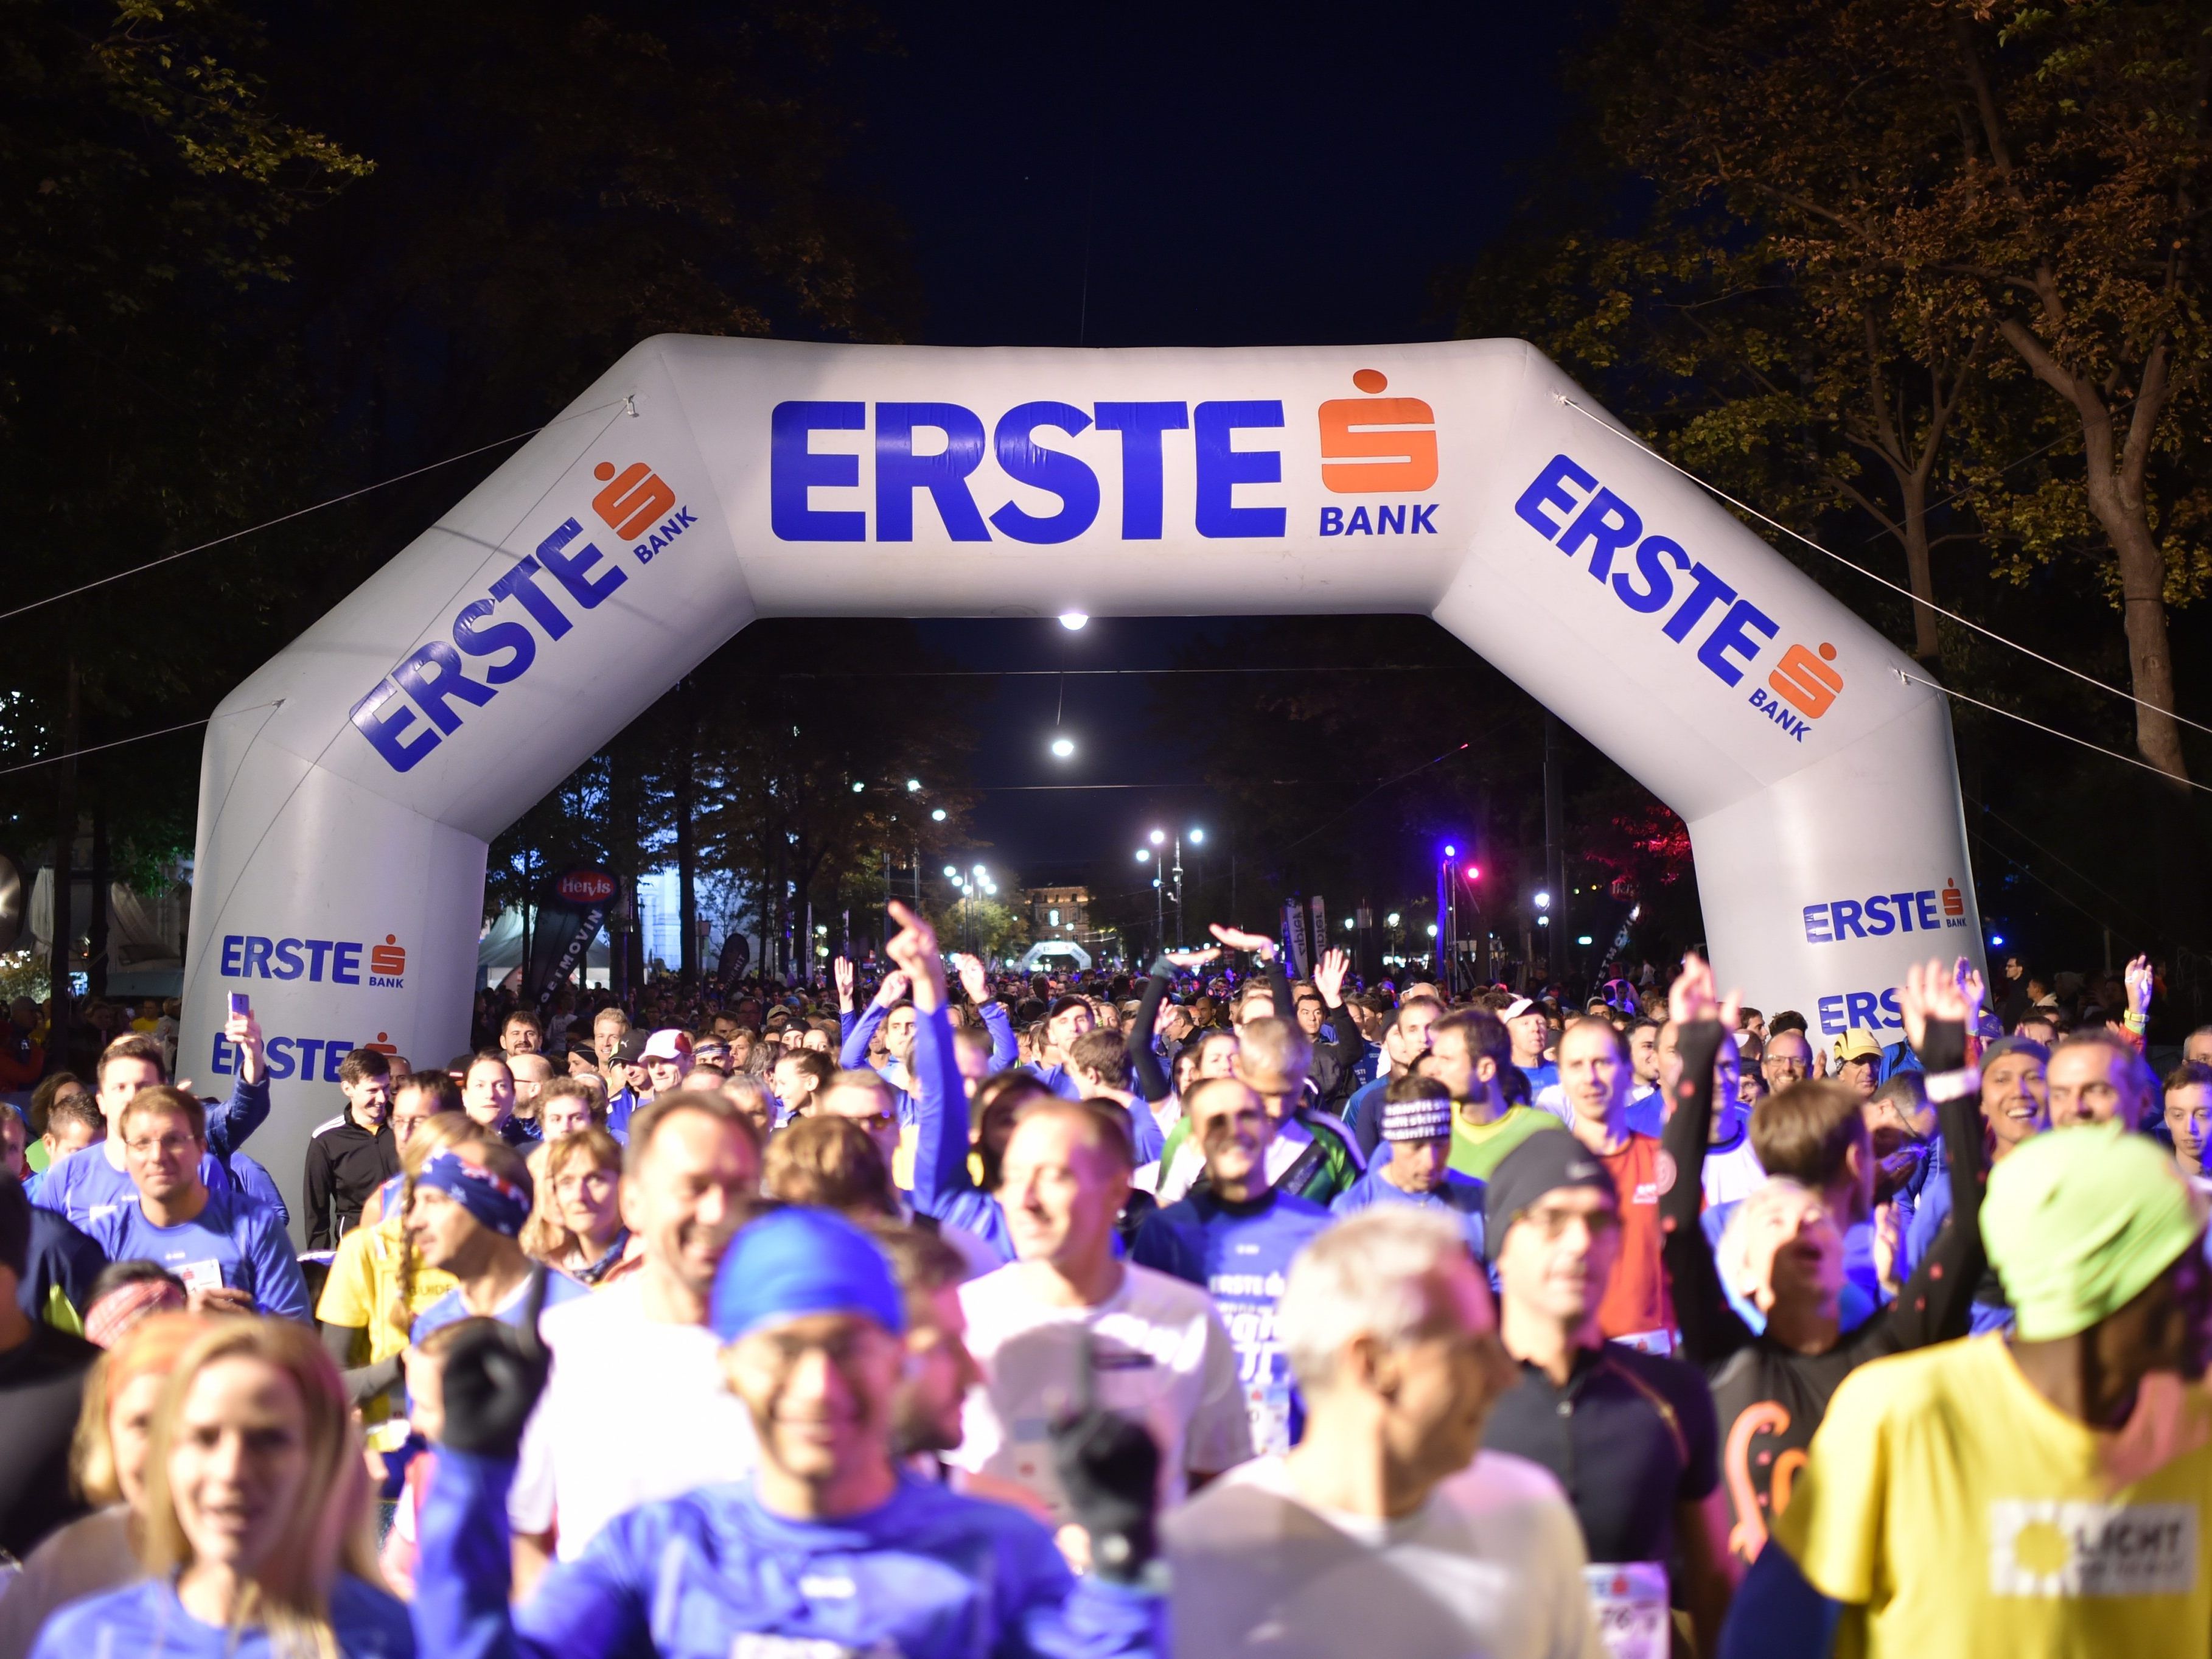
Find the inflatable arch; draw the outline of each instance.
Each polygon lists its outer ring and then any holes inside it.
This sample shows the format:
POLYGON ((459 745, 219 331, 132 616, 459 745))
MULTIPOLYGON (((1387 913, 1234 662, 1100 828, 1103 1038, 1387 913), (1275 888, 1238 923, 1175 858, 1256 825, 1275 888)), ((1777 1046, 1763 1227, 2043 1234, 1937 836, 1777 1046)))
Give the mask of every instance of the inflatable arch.
POLYGON ((219 1035, 228 990, 250 992, 270 1044, 278 1108, 256 1150, 289 1186, 311 1126, 333 1109, 337 1060, 362 1042, 436 1066, 465 1047, 488 841, 729 637, 760 616, 1000 616, 1418 612, 1430 615, 1571 723, 1687 821, 1717 973, 1825 1030, 1899 1025, 1894 990, 1908 960, 1981 951, 1947 706, 1891 645, 1692 485, 1598 419, 1570 381, 1530 346, 1504 339, 1366 349, 935 349, 668 337, 641 343, 464 501, 228 696, 206 736, 180 1067, 204 1086, 231 1063, 219 1035))

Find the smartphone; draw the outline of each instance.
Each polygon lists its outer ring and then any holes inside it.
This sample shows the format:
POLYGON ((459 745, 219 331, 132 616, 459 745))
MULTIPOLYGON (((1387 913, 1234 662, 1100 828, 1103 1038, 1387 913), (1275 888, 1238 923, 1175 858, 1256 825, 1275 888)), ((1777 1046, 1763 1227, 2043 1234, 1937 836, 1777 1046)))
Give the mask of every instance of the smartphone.
POLYGON ((230 1018, 234 1018, 249 1016, 251 1012, 249 994, 231 991, 228 994, 228 1012, 230 1018))

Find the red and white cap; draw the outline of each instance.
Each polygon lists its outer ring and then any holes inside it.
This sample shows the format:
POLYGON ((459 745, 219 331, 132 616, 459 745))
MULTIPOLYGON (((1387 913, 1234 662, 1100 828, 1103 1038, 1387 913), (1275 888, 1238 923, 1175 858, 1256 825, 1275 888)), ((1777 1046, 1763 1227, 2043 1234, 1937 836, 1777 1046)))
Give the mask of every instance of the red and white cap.
POLYGON ((648 1061, 657 1059, 665 1060, 688 1060, 691 1057, 693 1044, 689 1033, 680 1030, 670 1028, 653 1031, 645 1047, 642 1058, 648 1061))

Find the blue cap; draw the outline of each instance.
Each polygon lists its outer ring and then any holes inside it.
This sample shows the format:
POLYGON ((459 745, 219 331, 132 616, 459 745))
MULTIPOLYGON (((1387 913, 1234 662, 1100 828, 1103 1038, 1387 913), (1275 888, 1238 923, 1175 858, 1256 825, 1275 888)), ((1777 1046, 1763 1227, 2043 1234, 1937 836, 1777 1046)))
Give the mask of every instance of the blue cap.
POLYGON ((720 1264, 708 1303, 707 1325, 725 1345, 775 1321, 820 1313, 854 1313, 873 1320, 894 1335, 905 1333, 905 1302, 886 1255, 865 1232, 835 1212, 796 1206, 774 1212, 745 1226, 737 1234, 720 1264))

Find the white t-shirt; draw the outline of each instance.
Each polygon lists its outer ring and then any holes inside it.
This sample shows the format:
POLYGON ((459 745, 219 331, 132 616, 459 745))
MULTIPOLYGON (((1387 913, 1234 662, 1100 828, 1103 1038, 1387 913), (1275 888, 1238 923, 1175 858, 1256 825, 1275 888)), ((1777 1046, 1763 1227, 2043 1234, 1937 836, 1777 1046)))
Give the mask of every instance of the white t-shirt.
POLYGON ((539 1534, 558 1525, 557 1557, 574 1560, 605 1522, 641 1504, 677 1496, 702 1486, 744 1479, 755 1463, 754 1436, 744 1407, 726 1386, 714 1334, 702 1326, 672 1325, 646 1318, 640 1279, 633 1277, 544 1311, 539 1328, 555 1359, 547 1387, 526 1429, 507 1510, 514 1529, 539 1534))
POLYGON ((1060 1522, 1073 1518, 1054 1471, 1048 1442, 1049 1425, 1073 1406, 1079 1376, 1079 1343, 1088 1343, 1096 1403, 1146 1424, 1162 1450, 1162 1505, 1181 1502, 1189 1472, 1214 1473, 1241 1464, 1254 1454, 1235 1349, 1206 1292, 1167 1274, 1128 1264, 1121 1287, 1103 1303, 1085 1309, 1048 1305, 1029 1288, 1047 1267, 1018 1261, 960 1287, 969 1347, 984 1375, 964 1404, 963 1445, 946 1457, 957 1468, 1018 1485, 1037 1496, 1060 1522))
POLYGON ((1766 1176, 1754 1153, 1747 1130, 1740 1127, 1739 1136, 1735 1145, 1725 1151, 1710 1146, 1702 1164, 1703 1200, 1707 1208, 1739 1201, 1764 1182, 1766 1176))
POLYGON ((1175 1659, 1219 1659, 1241 1654, 1285 1659, 1605 1659, 1583 1580, 1584 1549, 1576 1517, 1553 1477, 1536 1463, 1486 1449, 1463 1471, 1443 1482, 1416 1513, 1396 1522, 1321 1510, 1292 1495, 1281 1456, 1246 1462, 1164 1519, 1163 1532, 1175 1588, 1170 1619, 1175 1659))

